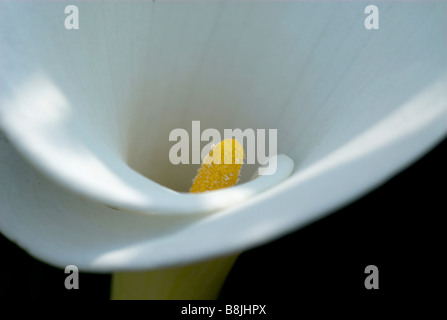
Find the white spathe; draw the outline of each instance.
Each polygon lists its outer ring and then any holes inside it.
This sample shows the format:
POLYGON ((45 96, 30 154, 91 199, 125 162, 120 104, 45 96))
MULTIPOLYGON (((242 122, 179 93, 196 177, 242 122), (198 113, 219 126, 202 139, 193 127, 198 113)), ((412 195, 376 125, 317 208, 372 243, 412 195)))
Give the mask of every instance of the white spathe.
POLYGON ((27 161, 44 174, 38 173, 22 160, 5 139, 1 139, 1 232, 39 258, 59 266, 74 264, 83 270, 106 271, 154 268, 195 261, 248 248, 263 243, 315 220, 369 191, 414 161, 438 142, 447 132, 446 2, 380 3, 380 30, 365 30, 364 2, 115 2, 1 2, 1 127, 11 143, 27 161), (249 187, 260 178, 229 191, 238 203, 215 213, 177 216, 143 215, 107 208, 102 203, 131 211, 182 213, 208 211, 212 206, 223 207, 222 196, 198 199, 187 211, 178 196, 192 198, 168 188, 184 190, 190 185, 196 167, 183 168, 169 164, 169 132, 176 128, 190 128, 192 120, 200 120, 203 128, 278 128, 278 152, 288 155, 295 163, 293 174, 285 180, 293 165, 285 156, 285 175, 259 189, 249 187), (79 6, 80 30, 66 30, 64 7, 69 4, 79 6))

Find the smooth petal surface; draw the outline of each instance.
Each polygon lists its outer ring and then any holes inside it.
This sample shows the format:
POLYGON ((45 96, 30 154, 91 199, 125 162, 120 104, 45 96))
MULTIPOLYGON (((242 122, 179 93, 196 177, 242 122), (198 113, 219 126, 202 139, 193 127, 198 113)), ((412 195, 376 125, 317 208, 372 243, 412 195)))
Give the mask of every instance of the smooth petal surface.
POLYGON ((255 2, 223 2, 163 3, 141 2, 77 2, 82 19, 79 31, 66 31, 63 26, 65 3, 3 2, 1 11, 2 129, 19 153, 45 175, 38 173, 22 160, 5 138, 1 140, 1 232, 39 258, 59 266, 74 264, 84 270, 109 271, 153 268, 190 262, 249 248, 268 241, 317 219, 367 192, 410 164, 437 143, 447 132, 446 2, 380 3, 381 20, 380 30, 366 30, 363 25, 365 3, 255 2), (107 208, 102 203, 122 185, 129 189, 120 205, 136 203, 146 183, 157 183, 173 189, 184 189, 197 168, 177 168, 168 162, 169 132, 175 128, 189 128, 192 120, 200 120, 205 128, 278 128, 278 153, 287 154, 296 163, 292 176, 275 187, 213 214, 186 216, 141 215, 107 208), (59 181, 60 187, 46 178, 59 181))

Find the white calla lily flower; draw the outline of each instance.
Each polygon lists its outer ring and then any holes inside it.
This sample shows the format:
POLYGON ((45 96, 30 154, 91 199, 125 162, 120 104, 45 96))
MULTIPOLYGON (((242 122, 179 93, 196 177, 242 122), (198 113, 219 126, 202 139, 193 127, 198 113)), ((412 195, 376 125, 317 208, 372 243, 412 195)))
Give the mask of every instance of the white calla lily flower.
POLYGON ((82 271, 111 272, 126 270, 146 270, 185 264, 242 251, 270 241, 320 218, 372 190, 423 155, 447 134, 446 2, 380 3, 381 21, 379 30, 365 30, 365 3, 359 2, 145 2, 5 2, 1 4, 1 128, 5 135, 1 140, 1 232, 35 257, 56 266, 77 265, 82 271), (192 120, 200 120, 205 128, 276 128, 278 132, 278 152, 291 158, 296 166, 279 162, 279 171, 287 165, 287 174, 258 190, 248 183, 218 196, 213 192, 199 199, 176 192, 188 189, 197 167, 169 163, 169 132, 176 128, 190 128, 192 120), (66 30, 64 7, 70 4, 79 7, 79 30, 66 30))

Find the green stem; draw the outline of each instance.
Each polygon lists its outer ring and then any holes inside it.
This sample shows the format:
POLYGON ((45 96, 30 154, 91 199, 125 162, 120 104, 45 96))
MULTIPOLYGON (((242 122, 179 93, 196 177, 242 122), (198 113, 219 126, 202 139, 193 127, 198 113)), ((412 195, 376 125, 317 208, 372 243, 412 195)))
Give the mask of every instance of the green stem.
POLYGON ((216 299, 225 280, 238 255, 233 255, 184 266, 174 267, 151 271, 133 272, 122 272, 113 274, 112 283, 112 299, 117 300, 205 300, 216 299))

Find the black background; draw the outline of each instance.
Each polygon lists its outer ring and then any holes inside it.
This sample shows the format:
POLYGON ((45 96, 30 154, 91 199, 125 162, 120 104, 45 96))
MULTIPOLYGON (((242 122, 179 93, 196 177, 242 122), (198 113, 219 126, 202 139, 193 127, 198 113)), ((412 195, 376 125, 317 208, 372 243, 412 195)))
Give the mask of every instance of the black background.
MULTIPOLYGON (((244 252, 238 259, 229 275, 220 295, 221 300, 240 304, 265 303, 272 301, 298 301, 304 297, 329 297, 333 299, 355 298, 367 299, 385 297, 395 298, 407 295, 413 296, 428 295, 434 290, 442 288, 441 283, 445 263, 440 262, 446 248, 441 250, 440 233, 436 230, 440 220, 446 214, 445 197, 446 174, 445 167, 446 161, 447 139, 417 162, 394 177, 381 187, 355 202, 321 220, 266 245, 244 252), (379 268, 379 290, 368 290, 364 288, 365 267, 371 264, 379 268)), ((35 260, 14 244, 0 235, 1 262, 0 267, 0 299, 45 299, 51 301, 59 299, 94 300, 108 300, 111 275, 80 273, 80 290, 65 290, 64 283, 66 274, 61 270, 35 260)), ((285 307, 294 308, 293 304, 283 302, 285 307)))

